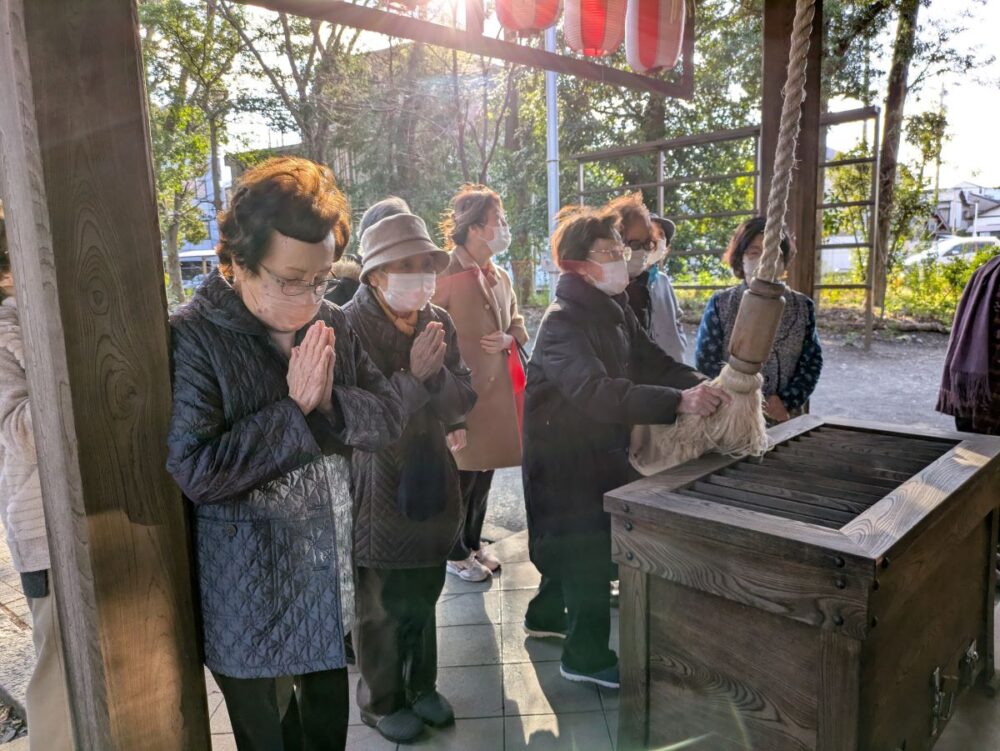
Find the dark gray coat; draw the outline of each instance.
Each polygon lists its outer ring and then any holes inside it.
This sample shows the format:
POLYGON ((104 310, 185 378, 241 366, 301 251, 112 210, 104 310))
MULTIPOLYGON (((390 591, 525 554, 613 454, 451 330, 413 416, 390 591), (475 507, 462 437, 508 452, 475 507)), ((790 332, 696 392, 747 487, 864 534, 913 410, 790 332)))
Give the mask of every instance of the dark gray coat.
POLYGON ((168 438, 168 469, 194 507, 193 517, 197 574, 206 665, 214 671, 237 678, 272 677, 344 667, 343 635, 353 617, 349 456, 353 449, 376 450, 400 438, 404 413, 398 396, 368 357, 340 309, 325 302, 317 316, 336 330, 335 415, 332 421, 314 411, 307 418, 288 396, 286 359, 272 343, 266 330, 217 271, 197 291, 193 300, 171 318, 173 361, 173 410, 168 438))
POLYGON ((406 426, 402 439, 376 452, 355 452, 355 553, 355 565, 376 568, 413 568, 443 565, 459 534, 465 515, 459 484, 457 466, 446 444, 446 434, 449 427, 461 422, 476 402, 471 372, 462 360, 453 323, 445 309, 429 305, 417 315, 417 334, 434 320, 443 324, 448 347, 443 369, 425 385, 409 372, 410 351, 414 340, 398 330, 384 313, 370 287, 363 284, 344 311, 372 359, 399 394, 406 414, 406 426), (409 462, 430 460, 446 469, 444 498, 427 500, 441 504, 440 511, 423 520, 412 519, 400 512, 397 502, 403 469, 409 462), (411 448, 420 444, 419 460, 411 448))
POLYGON ((607 566, 610 560, 610 521, 603 509, 603 494, 638 477, 629 465, 628 452, 631 428, 637 424, 673 424, 682 390, 699 384, 705 378, 688 366, 670 359, 642 330, 623 293, 613 299, 575 274, 562 274, 557 285, 555 301, 544 314, 527 372, 524 435, 523 479, 532 559, 541 572, 559 577, 562 564, 577 568, 586 564, 607 566))

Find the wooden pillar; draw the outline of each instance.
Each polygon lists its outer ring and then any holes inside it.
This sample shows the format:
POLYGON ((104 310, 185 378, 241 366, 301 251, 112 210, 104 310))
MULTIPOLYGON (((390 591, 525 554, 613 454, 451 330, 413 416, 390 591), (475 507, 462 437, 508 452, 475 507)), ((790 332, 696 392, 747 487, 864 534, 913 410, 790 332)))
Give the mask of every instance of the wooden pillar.
POLYGON ((197 647, 187 537, 181 496, 165 470, 165 442, 170 406, 166 307, 135 0, 96 0, 78 5, 47 0, 0 0, 0 195, 4 200, 26 355, 31 404, 76 745, 77 749, 201 751, 210 747, 204 680, 197 647))
MULTIPOLYGON (((817 222, 820 128, 820 92, 822 49, 822 0, 817 0, 808 56, 806 95, 802 108, 801 128, 786 221, 794 239, 798 253, 789 268, 788 281, 792 288, 812 296, 816 282, 817 250, 817 222)), ((795 0, 763 0, 763 75, 760 159, 761 176, 758 209, 762 216, 766 213, 767 199, 770 191, 787 68, 791 34, 795 11, 795 0)))

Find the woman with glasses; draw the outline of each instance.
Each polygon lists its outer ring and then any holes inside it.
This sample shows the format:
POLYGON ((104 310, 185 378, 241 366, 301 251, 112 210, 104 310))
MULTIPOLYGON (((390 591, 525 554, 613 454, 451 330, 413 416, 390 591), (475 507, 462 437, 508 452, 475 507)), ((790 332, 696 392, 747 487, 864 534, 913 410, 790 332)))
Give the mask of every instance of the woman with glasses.
POLYGON ((400 396, 407 416, 403 437, 380 451, 355 453, 355 559, 358 587, 358 620, 354 632, 360 675, 358 698, 362 720, 392 743, 413 743, 429 727, 452 725, 455 715, 449 703, 437 690, 437 655, 435 607, 445 581, 445 563, 465 522, 458 470, 447 444, 448 427, 460 422, 476 402, 471 372, 461 360, 455 328, 447 312, 431 304, 438 274, 450 263, 448 254, 434 245, 422 219, 406 211, 377 220, 362 234, 362 286, 344 312, 370 355, 400 396))
POLYGON ((561 212, 551 241, 554 258, 561 271, 554 300, 544 315, 528 368, 525 413, 523 476, 531 559, 542 574, 541 584, 527 611, 524 626, 529 636, 564 638, 560 673, 568 680, 616 688, 619 684, 617 656, 609 647, 610 619, 608 581, 616 577, 611 557, 609 516, 603 510, 603 494, 638 477, 630 466, 628 456, 630 433, 635 424, 672 424, 680 413, 711 415, 728 396, 704 383, 704 376, 666 356, 642 330, 624 295, 631 249, 622 243, 617 215, 583 207, 568 207, 561 212))
MULTIPOLYGON (((800 414, 817 385, 823 366, 822 350, 816 328, 815 305, 807 295, 789 289, 784 294, 785 304, 770 356, 761 372, 763 379, 764 412, 770 424, 781 423, 800 414)), ((730 339, 743 295, 756 272, 763 250, 765 218, 756 216, 737 227, 723 258, 741 283, 713 295, 706 306, 696 339, 696 365, 704 374, 714 377, 720 373, 728 357, 730 339)), ((790 259, 792 248, 787 236, 781 238, 782 268, 790 259)))
POLYGON ((521 465, 520 413, 523 400, 524 375, 519 349, 529 341, 509 275, 492 260, 510 246, 511 236, 500 195, 482 185, 466 185, 454 196, 441 228, 452 257, 438 283, 433 302, 448 311, 455 325, 462 357, 473 372, 473 385, 479 400, 463 422, 452 427, 450 440, 459 467, 467 515, 462 534, 449 558, 447 572, 469 581, 483 581, 500 569, 501 563, 480 541, 494 470, 521 465))
POLYGON ((283 737, 300 737, 306 749, 344 749, 348 722, 348 691, 343 638, 353 619, 352 525, 349 457, 354 449, 376 451, 400 438, 404 412, 398 395, 367 355, 341 310, 323 300, 329 286, 329 268, 347 245, 349 208, 329 169, 301 158, 272 159, 248 171, 220 220, 219 267, 197 291, 192 301, 172 317, 173 410, 168 438, 168 468, 192 506, 204 659, 223 693, 239 749, 284 749, 283 737), (293 680, 297 712, 280 713, 277 686, 293 680))

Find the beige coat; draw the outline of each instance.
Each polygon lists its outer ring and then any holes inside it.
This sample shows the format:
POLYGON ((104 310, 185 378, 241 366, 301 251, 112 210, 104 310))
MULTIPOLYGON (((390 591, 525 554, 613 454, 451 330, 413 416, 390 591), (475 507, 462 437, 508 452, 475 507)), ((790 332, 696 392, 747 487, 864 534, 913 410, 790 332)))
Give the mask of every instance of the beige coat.
POLYGON ((448 311, 457 330, 459 348, 464 361, 472 369, 473 387, 478 395, 477 403, 466 419, 468 442, 466 448, 455 455, 460 470, 487 470, 521 465, 521 440, 508 364, 508 353, 487 354, 479 344, 482 337, 500 330, 510 335, 522 346, 527 343, 528 337, 523 318, 519 313, 511 279, 504 269, 497 267, 497 284, 491 288, 468 252, 460 247, 453 250, 450 265, 438 280, 434 303, 448 311))

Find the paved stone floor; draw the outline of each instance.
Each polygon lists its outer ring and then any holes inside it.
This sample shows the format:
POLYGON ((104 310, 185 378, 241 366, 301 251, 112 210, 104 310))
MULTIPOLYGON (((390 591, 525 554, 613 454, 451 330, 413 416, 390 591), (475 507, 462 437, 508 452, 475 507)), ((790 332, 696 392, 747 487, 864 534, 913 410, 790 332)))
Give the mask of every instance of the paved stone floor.
MULTIPOLYGON (((496 553, 505 563, 503 574, 484 584, 469 584, 450 576, 438 607, 439 689, 453 702, 458 719, 455 727, 442 731, 429 731, 416 748, 443 750, 496 751, 532 748, 541 751, 609 751, 616 749, 618 718, 618 693, 567 682, 558 675, 559 643, 525 639, 521 626, 524 610, 538 582, 538 574, 528 559, 525 533, 509 536, 496 544, 496 553)), ((975 691, 965 696, 934 751, 995 751, 1000 748, 1000 699, 992 700, 975 691)), ((30 631, 11 623, 11 613, 30 629, 30 618, 14 598, 0 610, 0 680, 16 680, 3 688, 23 686, 30 669, 30 631)), ((214 751, 232 751, 236 749, 223 699, 211 677, 206 675, 214 751)), ((348 748, 357 751, 382 751, 396 747, 362 724, 352 697, 357 674, 351 674, 352 702, 348 748)), ((19 591, 17 579, 10 576, 9 560, 0 559, 0 584, 19 591)), ((22 739, 4 747, 13 751, 29 751, 22 739)), ((615 612, 611 645, 617 647, 618 624, 615 612)), ((23 688, 13 689, 15 700, 23 701, 23 688)))

